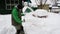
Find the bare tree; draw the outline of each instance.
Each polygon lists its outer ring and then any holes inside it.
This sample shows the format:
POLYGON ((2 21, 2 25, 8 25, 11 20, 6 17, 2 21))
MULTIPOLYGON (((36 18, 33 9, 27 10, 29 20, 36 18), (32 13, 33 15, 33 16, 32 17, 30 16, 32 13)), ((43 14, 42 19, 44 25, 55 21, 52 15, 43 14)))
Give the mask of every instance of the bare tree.
POLYGON ((45 3, 46 5, 47 0, 45 0, 44 4, 42 4, 43 0, 40 0, 40 5, 38 5, 38 9, 39 8, 43 9, 41 8, 44 7, 45 3))

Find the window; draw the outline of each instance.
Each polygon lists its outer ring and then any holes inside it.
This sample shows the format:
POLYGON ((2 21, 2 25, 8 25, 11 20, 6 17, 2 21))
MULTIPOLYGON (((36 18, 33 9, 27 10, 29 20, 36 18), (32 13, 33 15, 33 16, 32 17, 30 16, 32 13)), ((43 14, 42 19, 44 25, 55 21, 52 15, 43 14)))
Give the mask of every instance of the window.
POLYGON ((19 0, 5 0, 6 8, 6 10, 12 10, 13 6, 17 5, 18 3, 19 5, 19 0))

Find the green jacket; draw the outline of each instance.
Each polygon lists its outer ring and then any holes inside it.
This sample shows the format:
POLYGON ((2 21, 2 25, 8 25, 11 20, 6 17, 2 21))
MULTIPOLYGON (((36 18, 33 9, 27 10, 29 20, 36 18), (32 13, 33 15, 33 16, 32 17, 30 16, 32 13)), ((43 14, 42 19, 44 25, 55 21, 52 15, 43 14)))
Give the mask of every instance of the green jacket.
POLYGON ((23 24, 22 23, 21 17, 20 19, 18 15, 18 10, 15 6, 12 11, 12 16, 15 21, 19 24, 23 24))

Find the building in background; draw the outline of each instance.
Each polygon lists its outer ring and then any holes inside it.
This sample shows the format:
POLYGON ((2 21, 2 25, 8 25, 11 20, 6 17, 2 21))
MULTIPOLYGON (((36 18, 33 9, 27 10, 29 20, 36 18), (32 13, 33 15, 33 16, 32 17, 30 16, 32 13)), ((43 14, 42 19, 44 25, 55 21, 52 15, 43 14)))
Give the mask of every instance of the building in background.
POLYGON ((0 0, 0 14, 10 14, 12 9, 15 5, 19 4, 23 4, 21 2, 23 1, 21 0, 0 0))

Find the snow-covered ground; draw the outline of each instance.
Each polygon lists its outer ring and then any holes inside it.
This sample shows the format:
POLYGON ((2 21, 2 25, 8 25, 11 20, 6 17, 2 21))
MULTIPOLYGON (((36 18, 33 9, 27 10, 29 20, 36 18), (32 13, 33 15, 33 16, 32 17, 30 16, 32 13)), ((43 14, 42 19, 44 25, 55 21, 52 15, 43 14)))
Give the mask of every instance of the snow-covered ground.
POLYGON ((16 34, 16 29, 12 24, 11 18, 11 14, 7 14, 9 15, 0 15, 0 34, 16 34))
MULTIPOLYGON (((58 14, 53 13, 49 13, 47 18, 43 18, 33 17, 32 14, 27 14, 29 15, 25 17, 27 17, 26 20, 28 22, 24 22, 23 24, 24 30, 26 34, 60 34, 60 15, 58 14), (28 18, 28 19, 27 20, 27 18, 28 18)), ((11 14, 7 15, 0 15, 0 29, 2 29, 4 26, 9 27, 9 25, 13 24, 12 23, 11 18, 11 14)), ((8 30, 9 30, 9 29, 8 28, 8 30)), ((0 31, 1 33, 1 30, 0 31)))
MULTIPOLYGON (((32 15, 33 13, 29 14, 27 14, 25 18, 25 22, 22 23, 24 24, 22 24, 24 28, 25 34, 60 34, 60 15, 55 13, 49 13, 47 16, 47 18, 41 18, 35 17, 32 15)), ((37 12, 37 14, 38 14, 38 13, 37 12)), ((41 14, 41 13, 40 12, 40 14, 41 14)))
POLYGON ((11 21, 12 23, 11 18, 11 14, 7 14, 9 15, 0 15, 0 26, 3 25, 11 25, 12 24, 11 21))

